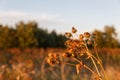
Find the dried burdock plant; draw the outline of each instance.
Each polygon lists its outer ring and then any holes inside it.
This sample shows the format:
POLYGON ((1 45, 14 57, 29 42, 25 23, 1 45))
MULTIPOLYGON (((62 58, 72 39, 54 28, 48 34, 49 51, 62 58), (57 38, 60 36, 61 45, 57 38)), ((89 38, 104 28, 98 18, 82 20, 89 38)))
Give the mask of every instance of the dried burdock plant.
POLYGON ((96 47, 97 43, 95 42, 96 34, 96 33, 89 34, 91 33, 87 32, 86 32, 82 34, 79 34, 79 37, 78 35, 77 37, 78 34, 75 33, 77 33, 77 29, 74 27, 73 26, 71 32, 67 32, 66 31, 65 36, 69 39, 64 43, 66 47, 66 51, 65 52, 60 54, 52 53, 48 54, 47 59, 47 63, 51 65, 50 66, 62 64, 64 61, 64 64, 69 65, 75 66, 76 70, 76 72, 78 75, 83 68, 84 68, 91 72, 94 75, 95 79, 96 80, 108 80, 104 69, 102 65, 101 59, 100 59, 96 48, 97 46, 96 47), (90 60, 92 63, 94 67, 95 68, 92 68, 84 62, 87 60, 90 60), (90 49, 92 49, 89 47, 92 47, 96 54, 94 56, 92 53, 90 49), (66 61, 70 60, 71 58, 73 62, 76 62, 74 63, 69 63, 66 61), (77 35, 73 35, 75 34, 76 34, 77 35), (66 59, 68 60, 63 60, 66 59))
POLYGON ((49 53, 47 59, 46 57, 47 63, 52 66, 53 66, 60 63, 59 58, 59 54, 54 54, 56 53, 52 54, 54 53, 49 53))

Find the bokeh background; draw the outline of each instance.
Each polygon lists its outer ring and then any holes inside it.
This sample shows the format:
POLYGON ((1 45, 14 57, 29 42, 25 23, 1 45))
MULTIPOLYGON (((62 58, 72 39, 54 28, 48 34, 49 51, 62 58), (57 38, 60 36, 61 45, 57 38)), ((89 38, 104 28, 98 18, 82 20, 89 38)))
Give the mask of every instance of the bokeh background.
MULTIPOLYGON (((83 69, 79 75, 77 75, 74 67, 65 65, 61 66, 58 67, 60 68, 52 68, 47 64, 46 63, 45 59, 47 55, 47 54, 52 52, 61 54, 61 53, 65 52, 66 48, 64 44, 64 43, 67 39, 64 35, 65 32, 69 32, 73 26, 77 29, 77 35, 82 34, 85 32, 89 32, 91 33, 96 32, 97 34, 97 40, 96 38, 97 46, 98 54, 99 54, 102 61, 102 63, 108 76, 109 80, 120 80, 120 45, 120 22, 119 24, 120 18, 120 1, 118 0, 99 0, 101 1, 95 0, 60 0, 61 1, 55 0, 4 0, 0 0, 0 80, 93 80, 92 76, 89 71, 87 71, 83 69)), ((88 65, 91 66, 91 63, 88 65)))

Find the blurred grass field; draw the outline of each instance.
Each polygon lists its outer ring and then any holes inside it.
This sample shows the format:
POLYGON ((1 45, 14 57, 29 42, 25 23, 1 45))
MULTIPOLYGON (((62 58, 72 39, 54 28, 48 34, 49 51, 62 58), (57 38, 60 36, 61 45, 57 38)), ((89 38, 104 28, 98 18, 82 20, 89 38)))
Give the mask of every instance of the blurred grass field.
MULTIPOLYGON (((15 48, 13 49, 1 50, 0 53, 0 80, 92 80, 93 78, 89 71, 86 71, 84 68, 81 72, 80 75, 77 75, 74 67, 72 66, 70 66, 64 65, 57 68, 50 68, 48 64, 46 64, 45 58, 48 53, 52 52, 59 53, 59 54, 65 51, 65 49, 57 48, 50 48, 46 49, 40 48, 30 49, 30 48, 23 50, 17 49, 19 48, 15 48)), ((101 49, 98 49, 98 52, 102 61, 103 65, 108 76, 109 80, 120 80, 120 49, 112 49, 105 48, 101 49)), ((91 65, 90 63, 89 65, 91 65)))

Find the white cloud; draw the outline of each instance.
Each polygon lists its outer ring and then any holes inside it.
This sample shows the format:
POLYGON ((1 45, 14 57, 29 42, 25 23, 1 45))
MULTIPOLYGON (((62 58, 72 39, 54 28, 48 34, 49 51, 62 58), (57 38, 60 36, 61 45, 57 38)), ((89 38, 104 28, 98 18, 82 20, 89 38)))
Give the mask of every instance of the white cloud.
POLYGON ((0 11, 0 18, 9 17, 17 17, 26 16, 28 14, 17 11, 0 11))
POLYGON ((0 24, 12 26, 14 27, 15 25, 16 24, 20 22, 21 21, 27 22, 30 21, 36 21, 40 27, 45 28, 43 29, 48 29, 49 31, 54 30, 55 30, 59 33, 65 32, 68 27, 68 26, 71 27, 66 20, 62 19, 60 14, 54 14, 40 13, 41 14, 37 13, 29 13, 18 11, 10 10, 12 11, 0 11, 0 24))
POLYGON ((41 13, 43 14, 37 14, 33 13, 33 14, 23 12, 11 10, 12 11, 0 11, 0 23, 3 24, 13 25, 19 22, 20 21, 27 21, 34 20, 40 23, 41 24, 43 24, 43 26, 46 25, 55 25, 56 24, 57 25, 64 24, 64 20, 62 19, 60 19, 60 15, 58 14, 47 14, 41 13))

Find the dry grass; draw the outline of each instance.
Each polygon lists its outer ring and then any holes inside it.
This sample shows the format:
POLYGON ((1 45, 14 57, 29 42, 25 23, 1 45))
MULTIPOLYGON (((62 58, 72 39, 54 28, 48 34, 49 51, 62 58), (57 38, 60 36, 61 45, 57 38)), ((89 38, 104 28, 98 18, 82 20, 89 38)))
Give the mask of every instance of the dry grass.
MULTIPOLYGON (((49 53, 47 57, 46 58, 47 63, 52 67, 50 68, 54 67, 58 67, 59 64, 60 68, 62 68, 61 70, 61 74, 65 76, 61 76, 61 79, 59 77, 59 80, 65 80, 66 78, 64 77, 66 77, 63 70, 66 69, 65 66, 66 65, 72 66, 76 68, 76 70, 71 69, 76 72, 78 76, 83 69, 89 70, 88 71, 92 74, 88 74, 88 75, 92 75, 95 77, 90 79, 94 80, 92 79, 97 80, 108 80, 108 78, 105 70, 103 66, 104 66, 103 63, 102 59, 99 57, 97 47, 97 43, 95 42, 96 34, 97 33, 93 33, 91 34, 87 32, 83 33, 85 34, 79 34, 81 35, 76 34, 77 31, 73 26, 71 32, 66 32, 65 34, 68 39, 65 43, 66 48, 67 48, 65 52, 60 54, 54 53, 49 53)), ((87 71, 86 72, 87 74, 87 71)))
POLYGON ((2 50, 0 52, 0 80, 120 80, 120 55, 120 49, 98 49, 96 48, 96 44, 94 41, 95 34, 92 34, 92 35, 87 32, 83 33, 85 34, 80 34, 79 36, 76 34, 77 30, 73 27, 71 32, 67 32, 66 35, 69 38, 65 43, 67 49, 49 48, 47 49, 39 48, 41 49, 30 49, 30 48, 22 50, 16 48, 12 49, 2 50))
MULTIPOLYGON (((52 67, 52 68, 42 60, 45 60, 45 56, 50 52, 56 52, 60 53, 65 51, 65 49, 54 49, 50 48, 52 49, 28 49, 24 50, 16 49, 11 49, 3 51, 0 51, 0 80, 60 80, 58 79, 62 80, 93 80, 90 72, 84 69, 83 68, 80 72, 80 75, 76 75, 76 70, 74 66, 65 65, 57 66, 57 69, 56 67, 52 67), (62 68, 63 66, 64 68, 64 69, 62 68), (20 70, 21 72, 18 71, 20 70), (62 79, 61 78, 62 76, 62 79)), ((97 52, 99 53, 101 59, 102 59, 105 70, 107 72, 108 78, 110 80, 120 80, 119 75, 120 75, 119 71, 120 73, 120 52, 119 54, 120 50, 118 49, 99 49, 101 50, 97 52), (112 53, 109 52, 113 51, 112 52, 112 53)), ((91 62, 90 64, 87 64, 92 67, 91 62)))

